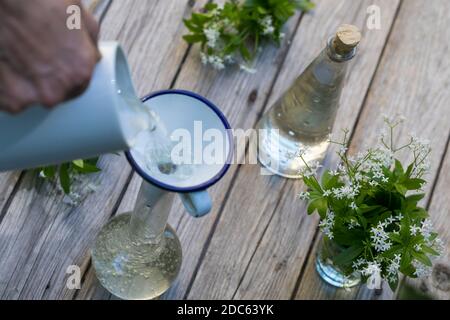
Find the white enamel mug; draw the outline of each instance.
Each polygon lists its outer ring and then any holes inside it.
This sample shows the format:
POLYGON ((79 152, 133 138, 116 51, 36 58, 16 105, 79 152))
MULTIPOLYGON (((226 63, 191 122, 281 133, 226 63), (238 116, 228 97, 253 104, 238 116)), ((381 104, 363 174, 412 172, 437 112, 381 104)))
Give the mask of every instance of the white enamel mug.
MULTIPOLYGON (((161 175, 155 176, 146 169, 147 162, 138 149, 140 142, 136 142, 136 147, 124 152, 131 166, 145 181, 141 189, 142 199, 148 199, 147 205, 151 207, 168 192, 179 194, 187 212, 195 217, 202 217, 210 212, 212 204, 208 189, 223 178, 231 165, 233 154, 233 138, 230 125, 224 114, 210 101, 196 93, 184 90, 164 90, 152 93, 142 99, 144 106, 154 110, 164 125, 168 135, 172 137, 180 129, 189 136, 189 142, 194 150, 196 145, 199 153, 204 153, 207 148, 213 141, 217 143, 218 148, 214 153, 217 157, 213 163, 207 163, 203 157, 201 161, 190 167, 192 171, 189 178, 179 180, 169 175, 161 175), (208 133, 215 134, 213 139, 208 133)), ((193 151, 192 156, 197 152, 193 151)))
POLYGON ((138 100, 132 82, 127 61, 121 47, 115 42, 101 42, 99 45, 102 57, 95 70, 92 79, 88 88, 80 97, 64 103, 51 110, 44 109, 40 106, 33 106, 21 114, 11 115, 0 111, 0 172, 10 170, 25 169, 60 163, 71 160, 91 158, 102 154, 129 149, 136 134, 146 128, 148 115, 138 105, 134 105, 126 102, 138 100))

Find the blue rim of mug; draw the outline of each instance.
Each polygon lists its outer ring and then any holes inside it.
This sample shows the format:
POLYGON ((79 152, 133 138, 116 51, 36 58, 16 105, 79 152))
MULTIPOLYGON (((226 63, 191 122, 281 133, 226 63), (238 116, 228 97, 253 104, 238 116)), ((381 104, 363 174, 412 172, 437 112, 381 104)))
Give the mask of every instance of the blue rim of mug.
POLYGON ((175 187, 164 183, 153 178, 142 170, 133 157, 130 150, 125 151, 126 158, 132 167, 145 181, 165 190, 180 193, 188 193, 206 190, 208 188, 218 182, 226 173, 230 167, 233 154, 234 143, 233 142, 233 137, 231 133, 231 126, 226 118, 217 106, 202 96, 191 91, 176 89, 170 90, 161 90, 144 96, 141 100, 144 103, 149 100, 158 96, 169 94, 178 94, 188 96, 198 100, 202 102, 215 112, 220 119, 227 131, 228 137, 229 137, 230 149, 226 163, 220 171, 213 177, 207 181, 195 186, 189 187, 175 187))

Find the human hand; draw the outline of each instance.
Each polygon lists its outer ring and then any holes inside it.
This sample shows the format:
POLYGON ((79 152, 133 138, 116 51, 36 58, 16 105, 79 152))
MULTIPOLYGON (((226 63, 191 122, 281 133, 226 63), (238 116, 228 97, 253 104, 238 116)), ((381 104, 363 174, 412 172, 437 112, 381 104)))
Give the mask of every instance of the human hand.
POLYGON ((75 5, 82 6, 80 0, 0 0, 0 111, 4 110, 13 113, 19 112, 34 104, 40 104, 49 108, 80 94, 88 87, 95 66, 100 57, 100 53, 97 46, 97 40, 99 28, 94 18, 85 10, 81 8, 81 30, 69 30, 65 24, 69 16, 66 12, 68 6, 75 5))

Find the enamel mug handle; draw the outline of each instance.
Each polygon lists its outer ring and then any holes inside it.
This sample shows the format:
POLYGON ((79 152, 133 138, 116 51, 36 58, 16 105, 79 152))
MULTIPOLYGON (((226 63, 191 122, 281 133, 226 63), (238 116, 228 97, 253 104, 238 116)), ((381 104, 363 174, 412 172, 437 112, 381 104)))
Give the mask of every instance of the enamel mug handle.
POLYGON ((210 212, 212 206, 212 202, 210 197, 207 191, 200 191, 198 192, 188 193, 184 194, 180 194, 181 199, 188 213, 194 217, 202 217, 210 212))

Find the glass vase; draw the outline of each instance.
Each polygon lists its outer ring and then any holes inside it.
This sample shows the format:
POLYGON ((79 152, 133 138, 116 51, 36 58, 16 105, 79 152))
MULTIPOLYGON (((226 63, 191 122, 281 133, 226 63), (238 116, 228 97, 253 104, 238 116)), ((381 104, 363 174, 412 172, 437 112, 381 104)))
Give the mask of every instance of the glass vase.
POLYGON ((167 192, 147 183, 143 182, 134 211, 118 215, 109 222, 100 232, 92 253, 92 259, 96 274, 101 284, 110 292, 121 299, 134 300, 147 300, 157 298, 170 288, 180 270, 182 258, 182 251, 180 242, 174 230, 168 225, 167 221, 175 194, 167 192))
POLYGON ((334 263, 334 259, 341 253, 346 249, 338 245, 335 241, 331 240, 324 236, 323 236, 319 244, 319 248, 318 248, 315 266, 318 273, 321 278, 327 283, 339 288, 348 288, 356 286, 360 284, 361 280, 360 276, 357 272, 347 277, 344 272, 334 263))

